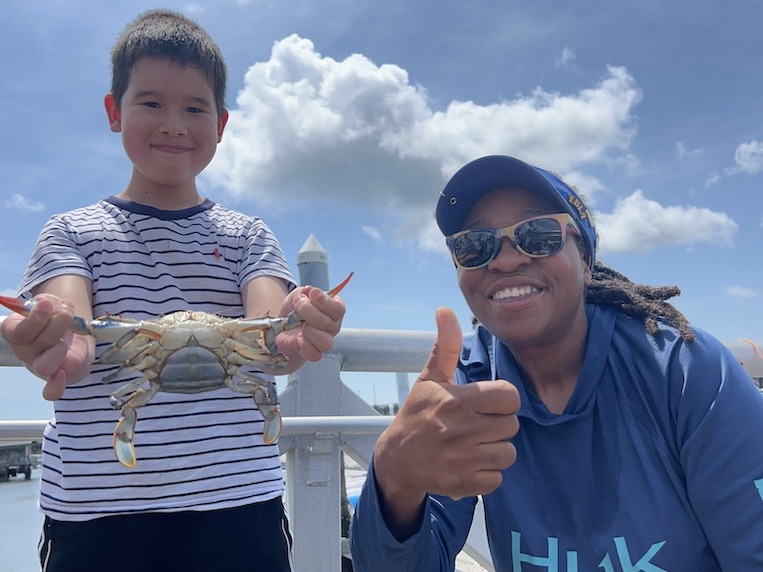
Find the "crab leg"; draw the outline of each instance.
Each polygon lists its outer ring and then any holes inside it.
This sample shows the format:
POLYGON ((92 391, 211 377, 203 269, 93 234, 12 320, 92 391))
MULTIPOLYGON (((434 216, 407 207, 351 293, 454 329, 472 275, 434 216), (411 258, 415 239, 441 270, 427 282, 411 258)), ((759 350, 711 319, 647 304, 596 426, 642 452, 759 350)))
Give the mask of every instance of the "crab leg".
POLYGON ((0 304, 17 313, 22 315, 27 316, 36 303, 32 300, 24 301, 23 299, 0 295, 0 304))
MULTIPOLYGON (((99 341, 113 343, 120 339, 123 335, 136 327, 140 322, 134 320, 124 319, 117 317, 104 317, 88 320, 75 315, 72 320, 71 330, 78 334, 95 336, 99 341)), ((13 311, 27 317, 37 303, 36 299, 28 300, 0 295, 0 304, 13 311)))
POLYGON ((763 360, 763 353, 752 340, 745 338, 740 338, 740 342, 741 341, 748 343, 752 348, 755 355, 762 360, 763 360))
POLYGON ((235 392, 248 393, 252 395, 256 405, 264 419, 263 434, 263 440, 265 444, 274 443, 280 435, 282 427, 282 419, 279 405, 276 384, 255 374, 244 371, 238 371, 238 375, 243 379, 236 382, 230 381, 226 383, 227 387, 235 392))
POLYGON ((129 468, 134 468, 137 462, 137 455, 133 443, 137 421, 137 415, 136 408, 144 405, 150 401, 158 391, 159 386, 152 384, 147 391, 141 388, 137 389, 123 405, 120 412, 122 416, 115 427, 114 436, 114 451, 117 458, 122 465, 129 468))

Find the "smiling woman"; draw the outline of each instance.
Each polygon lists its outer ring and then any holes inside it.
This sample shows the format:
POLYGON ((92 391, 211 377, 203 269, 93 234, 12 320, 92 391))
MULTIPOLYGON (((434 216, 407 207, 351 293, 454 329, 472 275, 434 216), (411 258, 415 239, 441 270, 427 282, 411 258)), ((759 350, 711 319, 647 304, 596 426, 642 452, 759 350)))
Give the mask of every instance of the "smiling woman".
POLYGON ((513 570, 543 554, 543 566, 589 569, 616 558, 623 570, 648 564, 656 569, 726 570, 763 568, 763 451, 749 436, 763 432, 763 396, 730 351, 709 334, 690 325, 684 315, 665 301, 679 293, 678 288, 637 285, 596 259, 597 234, 584 203, 568 185, 548 171, 510 157, 490 155, 467 164, 451 178, 438 199, 436 218, 456 262, 458 283, 477 321, 474 334, 463 340, 453 313, 444 308, 437 312, 438 334, 428 361, 395 418, 379 438, 354 515, 351 543, 354 561, 362 571, 411 570, 450 570, 466 539, 481 494, 490 548, 496 570, 513 570))

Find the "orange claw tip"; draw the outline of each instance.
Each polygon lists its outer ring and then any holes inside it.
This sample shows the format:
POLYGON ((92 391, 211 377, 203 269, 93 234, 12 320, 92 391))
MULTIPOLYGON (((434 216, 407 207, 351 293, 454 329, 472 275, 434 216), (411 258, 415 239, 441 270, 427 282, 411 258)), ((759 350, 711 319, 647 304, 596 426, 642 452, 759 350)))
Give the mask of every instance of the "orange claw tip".
POLYGON ((0 305, 4 306, 9 309, 15 312, 26 316, 29 312, 33 303, 32 301, 25 301, 18 298, 0 295, 0 305))
POLYGON ((758 358, 763 359, 763 353, 752 340, 745 338, 740 338, 740 341, 748 343, 752 348, 754 353, 758 358))
POLYGON ((354 270, 338 285, 326 293, 331 297, 336 296, 347 284, 350 280, 354 274, 354 270))

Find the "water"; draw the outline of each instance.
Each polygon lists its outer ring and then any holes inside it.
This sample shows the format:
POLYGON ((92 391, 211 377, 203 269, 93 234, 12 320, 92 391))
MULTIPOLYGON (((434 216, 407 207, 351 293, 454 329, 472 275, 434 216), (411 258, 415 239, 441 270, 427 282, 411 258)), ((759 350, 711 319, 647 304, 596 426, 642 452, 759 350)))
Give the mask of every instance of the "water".
POLYGON ((40 568, 37 552, 37 544, 39 539, 43 517, 37 506, 39 494, 39 482, 40 470, 35 469, 30 480, 25 480, 23 475, 12 477, 7 481, 0 482, 0 572, 39 572, 40 568))

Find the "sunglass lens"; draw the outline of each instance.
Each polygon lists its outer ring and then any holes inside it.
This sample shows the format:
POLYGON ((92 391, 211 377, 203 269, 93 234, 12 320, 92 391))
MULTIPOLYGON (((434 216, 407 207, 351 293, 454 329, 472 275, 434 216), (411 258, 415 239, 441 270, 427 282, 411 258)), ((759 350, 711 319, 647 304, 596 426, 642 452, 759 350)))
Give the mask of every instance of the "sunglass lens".
POLYGON ((515 231, 515 239, 518 246, 526 253, 533 256, 547 256, 557 253, 563 246, 563 235, 561 225, 556 219, 550 218, 543 218, 530 221, 519 226, 515 231))
POLYGON ((492 257, 495 249, 496 237, 494 231, 484 230, 476 230, 467 233, 455 239, 452 246, 452 250, 455 258, 462 267, 469 268, 478 267, 487 263, 492 257))

